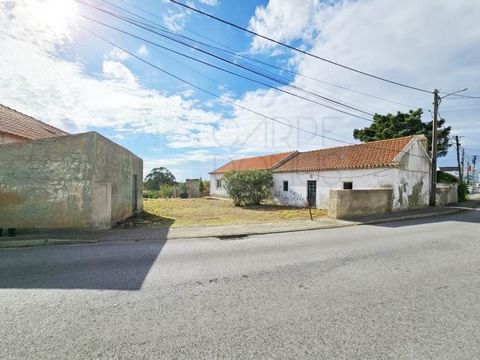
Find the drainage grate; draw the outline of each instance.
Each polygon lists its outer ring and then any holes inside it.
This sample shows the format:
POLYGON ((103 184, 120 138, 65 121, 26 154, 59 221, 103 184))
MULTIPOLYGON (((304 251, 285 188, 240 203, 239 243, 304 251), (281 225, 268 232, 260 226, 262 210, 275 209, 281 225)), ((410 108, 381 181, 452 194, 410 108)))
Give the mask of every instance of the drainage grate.
POLYGON ((240 240, 248 238, 248 235, 244 234, 246 235, 225 235, 215 236, 220 240, 240 240))

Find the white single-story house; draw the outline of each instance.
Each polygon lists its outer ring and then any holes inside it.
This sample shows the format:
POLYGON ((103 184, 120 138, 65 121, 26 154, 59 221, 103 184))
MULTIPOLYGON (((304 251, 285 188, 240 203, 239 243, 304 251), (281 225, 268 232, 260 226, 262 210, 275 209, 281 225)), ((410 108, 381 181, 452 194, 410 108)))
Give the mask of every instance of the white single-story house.
POLYGON ((227 196, 222 181, 223 175, 229 170, 268 169, 273 172, 274 184, 272 191, 273 199, 280 204, 293 206, 327 208, 331 205, 332 190, 360 190, 391 189, 389 197, 389 209, 396 211, 427 206, 429 201, 431 166, 431 161, 427 149, 427 138, 420 134, 406 137, 303 152, 295 151, 272 155, 247 158, 232 161, 210 173, 211 177, 210 196, 227 196))

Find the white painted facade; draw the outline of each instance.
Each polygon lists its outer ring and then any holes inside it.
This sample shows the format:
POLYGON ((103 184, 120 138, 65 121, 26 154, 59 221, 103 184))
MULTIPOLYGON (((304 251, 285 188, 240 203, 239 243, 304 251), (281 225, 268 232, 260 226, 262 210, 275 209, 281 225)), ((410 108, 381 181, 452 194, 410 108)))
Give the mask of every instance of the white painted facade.
POLYGON ((228 197, 228 195, 225 190, 223 186, 224 184, 223 179, 223 175, 225 174, 210 174, 210 195, 216 197, 228 197))
MULTIPOLYGON (((316 181, 316 208, 328 208, 330 199, 330 189, 344 189, 344 182, 351 182, 354 189, 368 189, 393 188, 393 202, 392 207, 394 211, 406 210, 412 208, 428 206, 429 200, 431 168, 431 162, 426 149, 426 140, 416 138, 411 141, 400 155, 395 159, 396 167, 354 169, 346 170, 299 172, 279 172, 273 171, 274 185, 272 191, 272 196, 275 202, 285 205, 304 207, 308 206, 307 197, 307 187, 308 181, 316 181), (284 191, 284 182, 288 182, 288 189, 284 191)), ((223 185, 223 174, 211 174, 210 185, 210 196, 228 197, 223 185)))
POLYGON ((330 199, 330 189, 343 189, 344 182, 352 182, 353 189, 393 188, 393 210, 396 211, 419 207, 428 206, 430 186, 430 173, 431 165, 428 155, 420 141, 413 141, 397 159, 398 167, 394 168, 380 168, 326 171, 274 173, 274 182, 273 197, 276 202, 286 205, 303 207, 307 206, 307 181, 316 181, 316 208, 328 208, 330 199), (288 181, 288 191, 284 191, 284 181, 288 181))

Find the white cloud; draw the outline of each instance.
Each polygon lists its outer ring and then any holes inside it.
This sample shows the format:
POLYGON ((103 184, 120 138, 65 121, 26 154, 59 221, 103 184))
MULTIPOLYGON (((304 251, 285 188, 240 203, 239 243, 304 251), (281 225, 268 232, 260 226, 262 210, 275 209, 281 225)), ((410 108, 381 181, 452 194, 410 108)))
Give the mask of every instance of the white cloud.
POLYGON ((194 95, 195 91, 192 89, 187 89, 183 91, 182 92, 182 96, 186 98, 190 98, 194 95))
POLYGON ((149 55, 149 51, 147 46, 144 44, 142 44, 138 49, 137 51, 138 55, 143 56, 147 56, 149 55))
MULTIPOLYGON (((249 28, 257 33, 268 36, 280 41, 289 41, 300 38, 306 41, 313 35, 314 29, 310 26, 312 18, 319 7, 320 1, 316 0, 270 0, 265 7, 261 6, 256 8, 255 15, 250 21, 249 28)), ((252 50, 263 50, 275 47, 273 43, 259 37, 255 37, 252 46, 252 50)))
POLYGON ((123 64, 119 62, 113 61, 103 61, 103 72, 106 78, 118 81, 134 89, 139 87, 138 86, 137 80, 131 71, 123 64))
POLYGON ((114 47, 114 48, 104 55, 104 59, 109 60, 118 60, 122 61, 131 58, 131 57, 129 54, 122 50, 116 47, 114 47))
POLYGON ((73 34, 68 31, 52 34, 49 28, 43 29, 27 10, 34 1, 24 1, 0 3, 0 27, 5 30, 0 33, 0 97, 2 103, 23 112, 70 131, 84 131, 94 127, 101 127, 116 131, 119 136, 132 132, 164 135, 167 144, 172 143, 176 148, 188 143, 191 138, 197 139, 199 144, 213 144, 213 131, 216 123, 222 119, 222 115, 200 109, 194 100, 186 100, 180 95, 167 95, 155 89, 145 88, 126 65, 113 59, 104 59, 102 72, 99 76, 87 75, 84 64, 79 61, 66 60, 57 56, 57 50, 61 51, 64 45, 69 45, 73 34))
POLYGON ((144 159, 144 175, 148 174, 153 168, 160 167, 166 167, 172 171, 177 178, 177 180, 190 176, 191 177, 199 177, 204 173, 209 172, 213 169, 218 167, 231 160, 227 155, 216 155, 206 150, 193 150, 167 158, 153 159, 144 159), (183 167, 188 165, 188 174, 184 171, 178 171, 183 167))
MULTIPOLYGON (((175 148, 193 147, 204 148, 218 147, 230 157, 237 157, 239 152, 272 152, 290 149, 309 149, 340 144, 306 134, 238 108, 225 107, 225 116, 217 112, 204 110, 208 106, 219 106, 218 100, 206 101, 202 110, 189 92, 168 96, 157 90, 145 88, 120 58, 106 57, 99 77, 88 76, 82 62, 63 60, 56 55, 56 50, 69 42, 73 33, 46 28, 25 11, 29 3, 25 0, 11 8, 10 3, 0 3, 0 61, 0 99, 8 105, 57 125, 83 130, 96 126, 117 130, 120 135, 132 132, 164 135, 168 145, 175 148)), ((313 53, 383 76, 430 89, 437 87, 447 90, 469 87, 471 94, 480 94, 480 29, 477 25, 480 2, 466 0, 450 1, 426 0, 421 2, 410 0, 400 2, 392 0, 343 1, 330 5, 316 1, 277 0, 258 10, 249 25, 256 30, 284 41, 302 40, 313 53)), ((331 137, 352 141, 352 128, 368 126, 368 123, 271 90, 251 91, 236 99, 230 84, 219 91, 239 104, 296 126, 331 137)), ((288 60, 300 72, 316 78, 416 106, 431 108, 432 96, 381 83, 297 53, 288 60)), ((374 112, 394 112, 409 109, 296 76, 294 84, 374 112)), ((480 140, 480 127, 470 125, 476 122, 475 112, 444 112, 447 122, 452 125, 454 134, 465 135, 464 146, 474 148, 480 140)), ((471 105, 472 101, 457 101, 443 100, 440 110, 471 105)), ((177 158, 170 166, 184 167, 199 154, 177 158)), ((278 50, 254 39, 252 50, 278 50)), ((210 170, 214 167, 211 160, 200 162, 210 170)), ((176 20, 186 21, 186 14, 176 20)))
MULTIPOLYGON (((308 45, 312 53, 375 74, 428 89, 454 90, 469 87, 471 94, 480 94, 480 64, 476 59, 480 58, 480 27, 476 26, 480 7, 480 2, 468 0, 451 1, 445 0, 414 1, 410 0, 400 2, 392 0, 342 1, 328 5, 316 1, 270 0, 267 6, 258 8, 250 23, 252 29, 283 41, 299 40, 308 45)), ((367 122, 346 116, 290 96, 272 91, 258 91, 246 94, 238 103, 265 113, 321 133, 324 125, 328 136, 352 141, 352 128, 368 126, 367 122)), ((292 54, 299 72, 326 81, 401 102, 430 109, 433 96, 386 84, 342 69, 301 54, 292 54)), ((257 149, 291 144, 303 148, 314 148, 323 145, 341 145, 334 142, 304 135, 297 142, 295 134, 288 137, 289 141, 280 140, 291 131, 280 125, 275 125, 275 136, 271 131, 259 129, 253 131, 259 119, 243 111, 236 111, 236 134, 252 131, 248 144, 257 149)), ((319 93, 364 108, 369 111, 382 113, 408 110, 410 108, 367 97, 297 76, 294 81, 296 86, 313 88, 319 93)), ((464 144, 480 142, 480 127, 471 128, 475 113, 445 113, 447 123, 453 126, 452 133, 467 134, 464 144)), ((278 49, 255 38, 252 42, 252 51, 278 49)), ((455 104, 462 106, 466 101, 444 100, 439 111, 455 104)), ((428 120, 431 115, 427 111, 423 120, 428 120)))
POLYGON ((209 6, 217 6, 218 4, 218 0, 199 0, 200 2, 209 6))
POLYGON ((189 16, 189 11, 183 10, 184 9, 176 10, 169 9, 165 15, 163 15, 163 20, 165 25, 168 29, 172 31, 177 32, 181 30, 185 27, 187 20, 189 16))

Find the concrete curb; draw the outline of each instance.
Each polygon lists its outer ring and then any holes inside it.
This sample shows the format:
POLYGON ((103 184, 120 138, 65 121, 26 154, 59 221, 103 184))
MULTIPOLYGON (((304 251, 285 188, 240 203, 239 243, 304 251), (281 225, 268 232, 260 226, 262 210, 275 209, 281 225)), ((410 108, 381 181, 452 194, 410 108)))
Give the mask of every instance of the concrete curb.
POLYGON ((90 243, 100 243, 96 240, 90 240, 68 239, 29 239, 27 240, 10 240, 0 241, 0 249, 12 248, 33 247, 41 246, 60 245, 68 245, 90 243))
POLYGON ((426 213, 424 214, 408 215, 400 217, 389 218, 372 220, 364 222, 359 223, 359 225, 366 225, 386 223, 390 222, 401 221, 412 220, 431 217, 436 217, 449 215, 469 211, 474 209, 468 209, 454 209, 447 211, 438 213, 436 212, 426 213))
MULTIPOLYGON (((339 224, 323 225, 315 227, 304 228, 283 230, 271 230, 263 232, 261 231, 236 233, 228 235, 230 237, 245 237, 255 235, 260 235, 306 231, 340 228, 363 225, 368 225, 386 223, 400 221, 412 220, 431 217, 436 217, 449 215, 473 210, 480 205, 480 203, 474 207, 454 208, 440 212, 431 212, 420 214, 412 214, 399 217, 392 217, 360 222, 359 221, 339 220, 343 222, 339 224)), ((191 236, 179 236, 167 237, 168 240, 191 238, 201 238, 222 237, 226 234, 217 235, 191 236)))
POLYGON ((343 221, 343 224, 334 224, 332 225, 303 228, 279 230, 259 231, 245 232, 233 233, 228 235, 222 234, 212 234, 196 236, 187 235, 167 237, 168 240, 196 238, 202 238, 229 237, 233 238, 238 237, 245 237, 257 235, 263 235, 284 233, 306 231, 310 231, 326 229, 331 229, 348 227, 386 223, 400 221, 413 220, 423 218, 444 216, 467 211, 474 210, 465 208, 466 209, 456 209, 439 213, 435 212, 423 214, 408 215, 400 217, 387 218, 383 219, 378 219, 365 222, 351 221, 343 221))
MULTIPOLYGON (((444 216, 474 210, 480 205, 478 205, 474 207, 455 208, 439 212, 432 212, 417 214, 412 214, 398 217, 385 218, 359 222, 359 221, 338 220, 342 222, 341 223, 298 228, 294 229, 267 230, 263 231, 237 232, 227 234, 223 233, 213 233, 201 235, 177 235, 167 236, 167 240, 215 238, 242 238, 250 236, 286 233, 294 232, 341 228, 364 225, 369 225, 419 219, 423 218, 444 216)), ((116 240, 93 240, 71 239, 29 239, 27 240, 12 240, 0 241, 0 249, 5 248, 34 247, 39 246, 62 245, 105 243, 117 242, 116 240)), ((134 239, 132 240, 123 240, 118 242, 135 242, 151 241, 151 239, 142 240, 134 239)))
POLYGON ((337 228, 348 227, 357 225, 357 223, 351 222, 346 222, 346 224, 339 224, 325 225, 314 227, 291 229, 273 230, 245 232, 232 233, 227 235, 223 233, 211 234, 193 236, 191 235, 179 235, 167 236, 168 240, 182 239, 201 238, 217 238, 228 237, 232 238, 239 237, 244 237, 256 235, 263 235, 294 232, 328 229, 332 229, 337 228))

